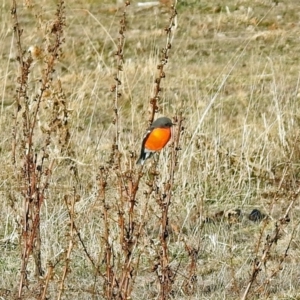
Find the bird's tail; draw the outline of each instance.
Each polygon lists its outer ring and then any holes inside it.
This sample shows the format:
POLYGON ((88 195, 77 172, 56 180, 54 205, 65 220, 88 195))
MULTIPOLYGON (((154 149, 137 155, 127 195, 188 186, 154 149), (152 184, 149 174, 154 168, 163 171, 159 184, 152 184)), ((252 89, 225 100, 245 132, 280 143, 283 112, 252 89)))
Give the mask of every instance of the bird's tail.
POLYGON ((136 164, 139 165, 144 165, 145 159, 144 160, 141 156, 137 161, 136 164))
POLYGON ((141 153, 140 157, 137 161, 136 164, 139 165, 144 165, 145 161, 152 156, 153 153, 148 151, 142 150, 141 153))

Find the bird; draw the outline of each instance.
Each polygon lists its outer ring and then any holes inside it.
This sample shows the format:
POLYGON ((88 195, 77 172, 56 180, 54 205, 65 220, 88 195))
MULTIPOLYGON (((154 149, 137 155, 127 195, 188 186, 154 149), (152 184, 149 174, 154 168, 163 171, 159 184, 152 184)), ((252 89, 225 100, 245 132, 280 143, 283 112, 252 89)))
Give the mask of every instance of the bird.
POLYGON ((253 209, 251 213, 250 213, 248 217, 251 221, 255 222, 259 222, 265 218, 266 216, 266 215, 262 213, 257 209, 253 209))
POLYGON ((154 152, 159 151, 165 147, 171 137, 171 127, 174 125, 170 119, 166 117, 161 117, 156 119, 147 130, 144 136, 141 149, 140 156, 137 162, 137 165, 144 165, 146 159, 150 158, 154 152))

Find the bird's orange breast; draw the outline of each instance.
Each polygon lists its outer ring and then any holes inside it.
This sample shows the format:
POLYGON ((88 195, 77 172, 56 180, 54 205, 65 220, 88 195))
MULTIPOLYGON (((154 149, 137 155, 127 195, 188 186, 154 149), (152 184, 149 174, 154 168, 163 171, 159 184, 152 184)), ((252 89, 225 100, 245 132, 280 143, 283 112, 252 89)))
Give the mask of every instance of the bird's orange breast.
POLYGON ((171 137, 171 129, 169 128, 154 128, 148 136, 144 146, 147 150, 156 151, 158 151, 164 148, 165 145, 167 144, 171 137))

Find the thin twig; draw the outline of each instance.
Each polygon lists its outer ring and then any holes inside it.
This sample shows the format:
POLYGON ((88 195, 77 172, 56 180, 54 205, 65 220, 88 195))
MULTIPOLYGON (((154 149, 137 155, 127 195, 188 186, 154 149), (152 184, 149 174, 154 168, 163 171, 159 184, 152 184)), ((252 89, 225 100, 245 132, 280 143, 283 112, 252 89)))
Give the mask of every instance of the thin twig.
POLYGON ((165 30, 167 36, 166 39, 166 45, 161 51, 160 63, 159 63, 157 67, 158 71, 158 75, 156 79, 155 78, 154 92, 153 96, 150 100, 150 106, 151 108, 150 113, 149 124, 153 124, 152 123, 154 119, 155 115, 159 108, 160 93, 162 89, 161 86, 161 80, 166 77, 164 69, 166 65, 168 62, 169 57, 169 53, 172 47, 172 43, 175 33, 177 26, 177 19, 176 2, 172 7, 172 13, 170 17, 170 21, 168 26, 166 26, 164 30, 165 30))

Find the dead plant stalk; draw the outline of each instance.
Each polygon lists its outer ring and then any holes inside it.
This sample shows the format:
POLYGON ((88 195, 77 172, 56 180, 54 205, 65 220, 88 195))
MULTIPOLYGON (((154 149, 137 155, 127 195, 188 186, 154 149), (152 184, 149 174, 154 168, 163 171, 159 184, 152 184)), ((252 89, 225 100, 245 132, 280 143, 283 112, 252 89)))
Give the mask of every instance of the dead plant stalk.
POLYGON ((57 8, 56 18, 51 29, 51 34, 53 38, 53 44, 48 47, 48 54, 45 60, 45 69, 40 84, 39 93, 31 98, 28 92, 29 81, 28 78, 32 65, 33 60, 30 53, 25 54, 23 50, 22 41, 23 30, 20 25, 18 20, 16 0, 12 0, 12 6, 11 13, 14 31, 16 38, 16 46, 18 53, 19 72, 17 93, 15 97, 17 106, 16 104, 15 122, 13 130, 13 142, 12 146, 13 162, 16 167, 16 172, 19 173, 18 168, 20 168, 21 177, 23 181, 23 188, 22 192, 23 200, 22 233, 22 253, 21 276, 19 284, 19 291, 18 296, 21 297, 23 286, 26 285, 27 275, 27 267, 30 255, 33 255, 35 264, 35 276, 38 277, 43 275, 41 256, 40 217, 40 213, 53 166, 53 160, 46 168, 45 161, 48 156, 47 149, 50 143, 50 131, 46 134, 40 154, 35 151, 36 147, 34 137, 37 125, 38 114, 44 93, 49 87, 55 64, 59 56, 61 45, 63 41, 64 11, 64 2, 60 1, 57 8), (18 125, 21 118, 21 126, 18 125), (18 165, 20 160, 21 166, 18 165))

